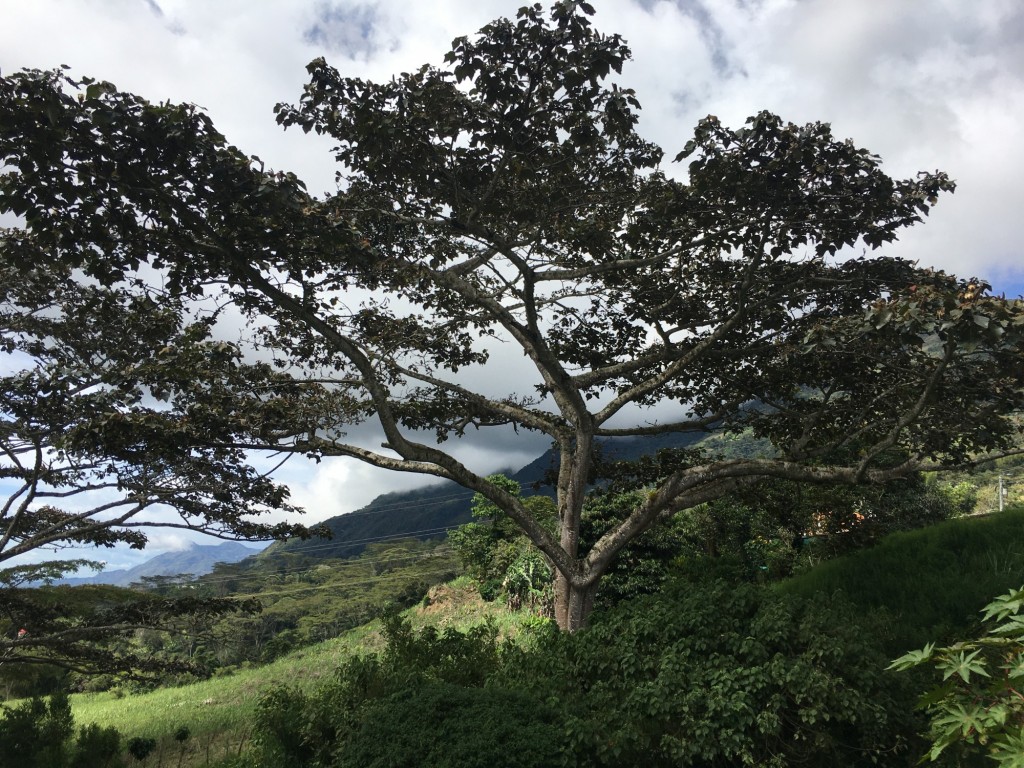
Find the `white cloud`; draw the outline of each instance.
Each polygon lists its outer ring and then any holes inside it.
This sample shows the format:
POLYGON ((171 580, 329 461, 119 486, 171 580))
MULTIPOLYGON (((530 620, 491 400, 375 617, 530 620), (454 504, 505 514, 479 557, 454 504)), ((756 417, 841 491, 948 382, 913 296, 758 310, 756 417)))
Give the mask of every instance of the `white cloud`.
POLYGON ((159 552, 178 552, 190 549, 196 545, 196 536, 190 532, 161 529, 156 529, 147 533, 148 538, 147 553, 152 554, 159 552))

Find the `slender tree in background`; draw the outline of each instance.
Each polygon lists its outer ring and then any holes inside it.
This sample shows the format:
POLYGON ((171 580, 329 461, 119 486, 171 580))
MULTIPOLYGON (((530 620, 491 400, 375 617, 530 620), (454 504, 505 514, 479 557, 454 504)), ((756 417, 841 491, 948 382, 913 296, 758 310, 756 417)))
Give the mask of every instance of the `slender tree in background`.
MULTIPOLYGON (((942 172, 896 181, 881 171, 879 158, 817 123, 797 126, 762 112, 734 131, 709 115, 675 159, 689 159, 687 181, 669 177, 662 150, 637 133, 638 98, 616 79, 631 54, 620 36, 597 33, 587 3, 562 2, 546 13, 536 5, 455 41, 444 68, 428 66, 381 83, 349 78, 317 59, 298 105, 277 107, 278 122, 335 138, 341 190, 314 198, 294 175, 273 172, 226 142, 203 112, 191 105, 153 104, 101 82, 73 80, 62 71, 13 73, 0 81, 0 209, 20 215, 23 226, 5 232, 1 250, 8 283, 48 285, 54 272, 69 290, 96 292, 87 316, 100 316, 107 300, 139 311, 141 342, 121 345, 115 381, 138 382, 137 399, 120 407, 105 440, 131 425, 127 465, 142 469, 165 445, 163 429, 147 435, 144 419, 183 418, 161 478, 190 478, 231 496, 230 507, 279 501, 246 464, 250 450, 352 457, 379 467, 447 478, 479 493, 514 520, 556 568, 556 616, 571 631, 585 624, 601 576, 626 544, 667 516, 768 478, 817 483, 874 483, 1011 449, 1016 430, 1009 416, 1024 402, 1024 314, 1021 303, 991 296, 984 281, 963 280, 874 252, 924 216, 955 184, 942 172), (771 457, 726 459, 689 451, 649 465, 636 507, 588 548, 579 550, 580 515, 602 438, 711 430, 750 430, 775 446, 771 457), (558 448, 556 533, 550 533, 519 498, 457 460, 444 444, 468 430, 509 428, 547 434, 558 448), (534 374, 499 394, 469 387, 465 372, 486 364, 495 339, 521 352, 534 374), (174 332, 192 337, 157 347, 143 316, 167 313, 200 321, 174 332), (384 434, 381 448, 368 448, 347 439, 345 428, 367 420, 384 434), (646 407, 673 403, 679 416, 655 421, 646 407), (246 324, 239 344, 213 341, 239 322, 246 324)), ((52 354, 49 335, 6 332, 14 360, 52 354)), ((15 317, 50 318, 44 288, 19 303, 15 317)), ((92 388, 68 392, 64 407, 100 394, 92 388)))

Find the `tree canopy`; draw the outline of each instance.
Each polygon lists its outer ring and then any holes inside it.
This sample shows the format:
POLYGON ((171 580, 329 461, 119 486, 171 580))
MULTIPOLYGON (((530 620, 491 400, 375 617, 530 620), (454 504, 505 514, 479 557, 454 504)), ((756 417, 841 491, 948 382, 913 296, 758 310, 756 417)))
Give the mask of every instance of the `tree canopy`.
MULTIPOLYGON (((349 77, 318 58, 298 104, 277 106, 278 122, 334 138, 340 190, 315 198, 293 174, 272 171, 230 144, 195 105, 158 104, 61 70, 18 72, 0 79, 0 209, 21 217, 1 241, 6 351, 25 368, 5 381, 5 428, 22 447, 7 450, 8 463, 28 490, 109 482, 137 505, 170 504, 190 519, 252 533, 246 512, 286 504, 282 491, 249 463, 257 451, 352 457, 376 466, 451 479, 480 494, 523 528, 556 568, 556 616, 564 629, 583 625, 602 575, 626 543, 674 513, 771 477, 803 482, 874 483, 1011 449, 1018 430, 1010 417, 1024 401, 1024 306, 989 294, 991 287, 876 253, 925 216, 954 182, 939 171, 900 181, 886 175, 876 154, 833 136, 828 123, 794 125, 763 111, 735 130, 708 115, 674 158, 686 173, 670 173, 663 151, 638 133, 639 100, 617 80, 631 53, 621 37, 597 32, 587 3, 560 2, 546 12, 536 4, 454 42, 443 67, 427 66, 380 83, 349 77), (633 510, 583 552, 578 541, 587 486, 602 472, 597 449, 602 438, 714 430, 750 430, 773 445, 764 458, 728 458, 681 450, 635 474, 644 492, 633 510), (558 448, 556 533, 551 533, 519 498, 456 459, 444 442, 470 430, 509 428, 546 434, 558 448), (485 365, 498 340, 522 352, 533 380, 506 382, 502 392, 470 387, 465 372, 485 365), (379 449, 348 438, 346 430, 367 421, 384 435, 379 449), (56 457, 73 465, 61 476, 49 468, 56 457), (244 327, 237 341, 220 340, 231 325, 244 327)), ((7 529, 59 514, 25 499, 4 508, 7 529)))

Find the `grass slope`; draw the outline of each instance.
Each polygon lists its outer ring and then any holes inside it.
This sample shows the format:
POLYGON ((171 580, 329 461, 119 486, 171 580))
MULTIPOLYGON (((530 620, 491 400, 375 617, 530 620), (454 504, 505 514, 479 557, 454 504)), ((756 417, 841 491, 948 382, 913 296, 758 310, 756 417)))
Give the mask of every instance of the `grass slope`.
MULTIPOLYGON (((317 686, 349 657, 376 649, 380 646, 379 621, 373 621, 340 637, 298 650, 272 663, 185 686, 132 695, 119 695, 111 692, 72 695, 71 700, 76 726, 95 724, 116 727, 125 738, 144 737, 157 739, 158 747, 142 766, 178 766, 197 766, 216 765, 237 755, 245 749, 251 736, 251 720, 260 694, 273 686, 287 685, 309 690, 317 686), (186 727, 190 735, 186 742, 175 741, 174 733, 186 727)), ((433 588, 424 603, 405 612, 415 627, 433 626, 466 629, 488 620, 494 621, 505 636, 514 636, 530 615, 524 612, 508 612, 502 604, 485 602, 479 598, 475 586, 463 579, 433 588)))
POLYGON ((943 642, 969 632, 978 624, 979 611, 995 596, 1024 584, 1024 505, 1017 505, 995 515, 954 520, 914 531, 890 535, 875 546, 820 565, 778 585, 779 589, 800 595, 839 591, 866 612, 884 610, 887 647, 897 656, 931 641, 943 642))

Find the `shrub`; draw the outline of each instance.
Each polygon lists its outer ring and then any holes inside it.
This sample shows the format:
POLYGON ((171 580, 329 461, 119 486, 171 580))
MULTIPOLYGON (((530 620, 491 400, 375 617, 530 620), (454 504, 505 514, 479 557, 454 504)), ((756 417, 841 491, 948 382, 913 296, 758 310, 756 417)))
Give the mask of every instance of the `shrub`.
POLYGON ((103 727, 93 724, 82 727, 73 743, 74 723, 67 694, 58 693, 45 700, 37 697, 13 707, 0 706, 0 754, 4 768, 107 768, 123 765, 120 756, 121 736, 115 727, 103 727))
POLYGON ((636 600, 632 606, 600 616, 589 629, 572 636, 553 632, 513 660, 510 655, 496 684, 522 689, 548 701, 565 716, 565 763, 580 766, 713 766, 722 765, 801 766, 867 765, 883 757, 891 765, 907 726, 908 702, 897 681, 883 671, 887 660, 873 636, 843 603, 827 599, 804 600, 783 596, 753 585, 708 584, 700 588, 674 581, 662 595, 636 600))
POLYGON ((444 683, 428 683, 397 692, 368 704, 338 755, 338 768, 417 768, 424 765, 433 768, 546 768, 559 763, 561 732, 552 713, 533 699, 519 692, 495 689, 462 687, 444 683))
POLYGON ((152 753, 155 748, 157 743, 154 738, 140 737, 133 737, 128 741, 126 746, 128 753, 138 761, 143 761, 152 753))
POLYGON ((94 723, 81 728, 75 745, 74 754, 71 764, 71 768, 106 768, 122 765, 120 758, 121 744, 121 736, 115 727, 102 727, 94 723))
POLYGON ((942 682, 921 700, 930 718, 929 738, 932 744, 926 759, 934 761, 946 752, 956 752, 958 766, 967 755, 986 755, 1005 768, 1013 768, 1024 765, 1024 641, 1024 586, 997 598, 984 609, 985 630, 979 637, 937 649, 931 642, 921 650, 909 653, 894 661, 891 667, 902 671, 927 664, 942 673, 942 682))
POLYGON ((6 768, 57 768, 66 764, 68 756, 68 744, 73 734, 73 720, 67 694, 55 693, 47 700, 37 697, 13 707, 0 706, 0 755, 4 756, 6 768))
POLYGON ((385 652, 349 661, 330 684, 311 696, 284 687, 263 698, 256 723, 260 766, 564 765, 570 766, 867 765, 882 758, 890 766, 905 753, 902 734, 912 733, 910 696, 899 678, 883 671, 888 661, 872 628, 860 624, 849 607, 837 599, 788 597, 759 586, 711 583, 699 587, 674 581, 662 594, 644 598, 597 617, 592 627, 571 635, 552 630, 550 622, 538 623, 528 644, 499 646, 492 628, 464 632, 415 631, 393 616, 387 620, 385 652))
POLYGON ((384 616, 385 649, 382 654, 352 658, 340 668, 334 680, 312 695, 281 686, 263 697, 257 709, 255 739, 260 766, 460 766, 488 765, 550 766, 559 734, 550 712, 524 693, 484 687, 501 662, 496 629, 488 624, 464 632, 428 628, 416 633, 394 613, 384 616), (509 756, 510 746, 517 754, 509 756))

